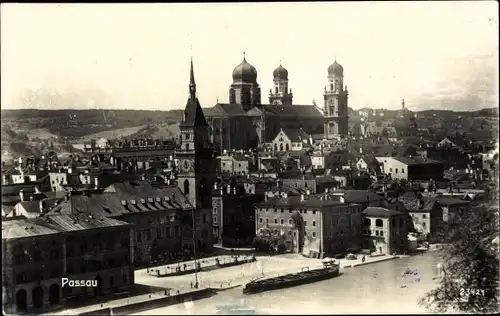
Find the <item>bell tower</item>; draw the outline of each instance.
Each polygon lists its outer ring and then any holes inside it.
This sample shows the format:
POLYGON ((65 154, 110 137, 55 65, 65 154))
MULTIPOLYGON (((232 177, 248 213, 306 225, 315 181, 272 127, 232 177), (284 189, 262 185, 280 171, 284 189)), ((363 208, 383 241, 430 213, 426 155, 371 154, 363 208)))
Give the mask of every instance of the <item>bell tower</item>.
POLYGON ((212 246, 212 186, 216 177, 215 153, 212 145, 209 140, 209 125, 205 117, 196 93, 196 85, 194 75, 193 62, 191 59, 190 70, 189 97, 183 115, 183 119, 180 125, 180 146, 175 150, 175 154, 178 164, 177 184, 179 188, 186 197, 194 210, 194 220, 188 212, 182 215, 183 219, 184 230, 187 230, 183 236, 183 243, 187 248, 192 244, 193 228, 196 233, 197 247, 198 251, 212 246))
POLYGON ((292 105, 293 96, 292 91, 289 87, 288 82, 288 72, 280 63, 279 67, 274 70, 273 74, 273 78, 274 90, 272 89, 270 90, 269 101, 270 104, 283 105, 292 105))
POLYGON ((347 136, 348 132, 348 95, 347 86, 344 87, 343 82, 343 68, 336 60, 332 65, 328 67, 328 84, 324 90, 324 130, 325 138, 330 139, 347 136))

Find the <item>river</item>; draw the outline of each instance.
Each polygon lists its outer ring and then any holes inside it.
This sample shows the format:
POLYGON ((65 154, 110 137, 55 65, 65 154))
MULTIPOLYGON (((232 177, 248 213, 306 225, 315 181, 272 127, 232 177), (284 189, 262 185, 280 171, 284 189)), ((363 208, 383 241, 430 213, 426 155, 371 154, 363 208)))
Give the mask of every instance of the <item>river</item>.
POLYGON ((221 292, 215 296, 205 299, 142 312, 141 315, 198 314, 217 314, 221 315, 240 314, 319 314, 388 313, 426 313, 425 309, 417 305, 417 301, 428 291, 435 287, 436 266, 439 261, 438 252, 429 252, 422 255, 402 258, 394 260, 376 263, 369 265, 343 269, 343 274, 336 278, 302 286, 250 295, 242 295, 242 287, 221 292), (402 276, 407 268, 418 271, 418 276, 402 276))

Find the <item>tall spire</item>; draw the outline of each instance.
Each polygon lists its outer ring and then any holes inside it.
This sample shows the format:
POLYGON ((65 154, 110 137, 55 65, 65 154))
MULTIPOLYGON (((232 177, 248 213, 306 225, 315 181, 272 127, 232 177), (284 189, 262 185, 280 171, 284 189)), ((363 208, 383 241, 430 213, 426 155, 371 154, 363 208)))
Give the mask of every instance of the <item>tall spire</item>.
POLYGON ((189 86, 190 96, 193 100, 196 96, 196 85, 194 77, 194 73, 193 60, 191 56, 190 69, 190 81, 189 86))

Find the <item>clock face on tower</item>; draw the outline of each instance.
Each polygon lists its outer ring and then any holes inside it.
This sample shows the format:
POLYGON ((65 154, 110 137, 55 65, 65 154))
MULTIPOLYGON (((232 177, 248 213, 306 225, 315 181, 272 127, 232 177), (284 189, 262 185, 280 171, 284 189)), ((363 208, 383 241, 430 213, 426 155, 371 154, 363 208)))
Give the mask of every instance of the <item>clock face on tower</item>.
POLYGON ((181 165, 182 170, 185 172, 189 172, 191 168, 191 162, 188 160, 184 160, 181 165))

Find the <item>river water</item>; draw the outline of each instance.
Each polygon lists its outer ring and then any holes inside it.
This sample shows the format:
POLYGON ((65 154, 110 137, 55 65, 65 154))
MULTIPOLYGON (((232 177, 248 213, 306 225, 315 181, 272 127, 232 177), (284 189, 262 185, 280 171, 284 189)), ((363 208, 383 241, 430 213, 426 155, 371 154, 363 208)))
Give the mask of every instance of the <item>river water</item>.
POLYGON ((362 313, 366 314, 383 313, 427 313, 423 307, 418 306, 417 301, 427 292, 436 286, 435 277, 437 273, 436 267, 439 261, 438 252, 429 252, 422 255, 408 257, 351 268, 342 269, 343 274, 335 278, 302 286, 250 295, 242 295, 242 287, 221 292, 215 296, 205 299, 142 312, 141 315, 198 314, 217 314, 221 315, 250 314, 343 314, 362 313), (415 275, 403 275, 407 269, 419 272, 415 275))

